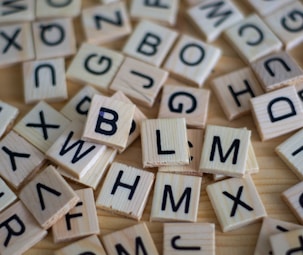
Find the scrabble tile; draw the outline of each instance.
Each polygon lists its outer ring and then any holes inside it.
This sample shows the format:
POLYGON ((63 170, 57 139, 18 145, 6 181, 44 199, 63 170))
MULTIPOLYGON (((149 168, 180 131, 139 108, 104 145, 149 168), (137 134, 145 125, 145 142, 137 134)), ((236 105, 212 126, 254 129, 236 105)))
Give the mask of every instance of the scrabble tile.
POLYGON ((260 15, 265 16, 266 16, 271 13, 283 7, 284 8, 294 1, 294 0, 275 1, 259 0, 248 0, 248 1, 260 15))
POLYGON ((81 10, 81 0, 67 0, 63 1, 45 0, 39 0, 41 1, 36 1, 36 17, 39 19, 49 18, 66 17, 75 17, 79 15, 81 10))
POLYGON ((266 216, 263 220, 262 226, 259 235, 254 253, 254 255, 272 254, 272 251, 270 243, 270 236, 285 232, 292 231, 290 230, 302 229, 302 225, 300 225, 275 219, 267 217, 266 216))
POLYGON ((82 24, 85 35, 86 41, 93 44, 101 44, 110 42, 124 37, 130 33, 132 29, 126 6, 124 2, 118 2, 107 5, 102 5, 96 6, 82 10, 82 17, 81 15, 82 24))
POLYGON ((35 19, 35 1, 33 0, 12 1, 7 1, 3 0, 0 3, 0 24, 31 21, 35 19))
POLYGON ((120 90, 137 103, 144 106, 152 107, 158 94, 164 83, 168 77, 168 72, 162 69, 132 58, 126 56, 125 60, 121 66, 110 87, 113 90, 118 91, 120 90))
POLYGON ((53 162, 59 165, 66 171, 71 175, 78 179, 84 177, 87 173, 94 165, 98 160, 103 153, 107 146, 99 144, 87 142, 81 139, 84 127, 84 123, 79 120, 76 120, 71 122, 69 126, 65 130, 46 152, 46 156, 53 162))
POLYGON ((143 170, 139 169, 123 164, 117 163, 113 163, 110 168, 107 175, 96 201, 96 206, 99 208, 111 211, 122 215, 128 217, 139 220, 142 216, 154 179, 154 174, 143 170))
POLYGON ((227 0, 222 1, 204 0, 205 1, 200 1, 200 3, 189 9, 188 8, 187 14, 193 23, 205 37, 208 42, 211 42, 217 39, 224 30, 233 25, 244 18, 241 12, 231 1, 227 0))
POLYGON ((249 99, 263 94, 263 91, 260 85, 252 71, 249 67, 245 67, 238 70, 218 77, 212 80, 212 88, 224 113, 229 121, 236 119, 251 112, 251 107, 249 99))
POLYGON ((47 234, 47 231, 41 228, 28 210, 27 210, 20 200, 0 214, 0 253, 3 255, 13 255, 22 254, 44 238, 47 234))
POLYGON ((54 101, 61 101, 67 98, 67 88, 65 76, 65 64, 63 58, 59 58, 55 59, 24 62, 23 65, 23 81, 24 99, 26 104, 36 102, 41 100, 54 101))
POLYGON ((86 188, 84 189, 76 190, 75 192, 79 198, 79 200, 75 207, 70 210, 66 215, 55 223, 52 228, 53 238, 55 243, 69 241, 95 234, 99 234, 100 231, 98 221, 97 211, 95 205, 93 190, 90 188, 86 188))
POLYGON ((171 255, 196 254, 215 255, 215 225, 208 223, 164 223, 163 238, 163 255, 171 255))
POLYGON ((36 147, 43 152, 46 152, 55 141, 63 132, 68 125, 69 125, 70 121, 57 111, 49 105, 43 101, 41 101, 31 109, 14 127, 13 130, 23 137, 36 147))
POLYGON ((107 90, 112 80, 119 68, 124 58, 122 54, 106 48, 96 46, 89 44, 83 43, 69 66, 66 74, 68 79, 84 84, 89 84, 95 86, 99 89, 107 90))
POLYGON ((184 165, 189 164, 189 150, 187 142, 186 124, 184 118, 179 118, 175 119, 151 119, 142 121, 141 126, 141 135, 142 155, 143 167, 150 167, 172 165, 184 165))
POLYGON ((248 63, 252 62, 264 56, 276 51, 280 50, 282 47, 282 43, 276 36, 260 18, 255 14, 254 14, 247 17, 231 27, 227 29, 224 33, 225 37, 238 53, 243 60, 248 63))
POLYGON ((282 88, 251 99, 252 111, 255 123, 260 136, 262 141, 268 140, 277 137, 295 130, 300 128, 303 126, 302 113, 302 105, 298 97, 294 86, 287 86, 289 87, 282 88))
POLYGON ((95 255, 106 255, 104 248, 100 241, 96 235, 92 235, 92 236, 87 237, 80 240, 72 243, 62 248, 55 251, 53 255, 76 255, 80 254, 84 255, 85 254, 90 255, 88 254, 95 255))
POLYGON ((158 172, 154 188, 154 192, 150 217, 150 221, 179 221, 196 222, 197 218, 202 178, 195 176, 188 176, 176 174, 168 173, 164 173, 158 172))
POLYGON ((158 114, 158 118, 186 118, 186 126, 193 128, 203 128, 205 127, 208 114, 208 108, 210 97, 210 91, 205 89, 192 88, 187 86, 183 86, 165 85, 162 91, 162 94, 160 108, 158 114))
POLYGON ((5 101, 0 100, 0 138, 8 131, 10 130, 13 124, 19 113, 19 109, 15 107, 14 106, 4 102, 5 101))
POLYGON ((203 86, 205 81, 218 61, 221 55, 221 50, 218 48, 205 43, 202 41, 187 35, 182 35, 173 49, 165 63, 163 67, 173 75, 179 78, 196 86, 201 87, 203 86))
POLYGON ((31 60, 35 58, 34 46, 33 41, 31 29, 31 24, 24 22, 26 23, 14 24, 10 25, 0 26, 0 67, 6 67, 18 63, 25 61, 31 60))
POLYGON ((61 57, 67 57, 72 55, 76 53, 76 43, 75 34, 73 26, 72 19, 68 18, 62 18, 60 19, 55 19, 39 21, 33 23, 32 26, 35 49, 37 59, 43 59, 61 57))
POLYGON ((287 52, 281 51, 282 52, 275 53, 260 59, 256 61, 251 64, 252 69, 259 80, 264 90, 267 92, 283 87, 301 82, 303 79, 303 72, 299 65, 296 62, 287 52))
POLYGON ((0 174, 11 186, 17 189, 22 185, 41 168, 45 161, 45 157, 41 152, 28 142, 16 133, 11 130, 0 142, 0 159, 1 163, 0 174))
POLYGON ((44 229, 48 229, 53 225, 76 205, 79 199, 77 195, 63 178, 56 170, 53 166, 50 165, 32 179, 19 193, 19 197, 24 204, 27 208, 32 214, 38 222, 44 229))
POLYGON ((103 243, 108 254, 116 254, 117 252, 121 254, 139 254, 142 252, 146 254, 150 254, 157 255, 159 254, 147 227, 145 223, 140 223, 133 226, 102 236, 103 243))
POLYGON ((234 230, 257 221, 266 216, 267 216, 266 212, 255 186, 250 176, 246 176, 245 178, 232 178, 215 183, 207 186, 206 190, 218 220, 221 226, 223 232, 234 230))
POLYGON ((94 95, 88 115, 83 134, 82 139, 93 142, 100 143, 119 149, 124 149, 127 143, 135 110, 135 105, 123 102, 99 95, 94 95))
POLYGON ((203 172, 217 174, 223 174, 228 176, 237 177, 243 177, 245 173, 245 168, 248 152, 249 143, 251 134, 251 131, 244 129, 212 125, 208 125, 206 129, 202 151, 200 163, 200 170, 203 172))
POLYGON ((150 1, 136 0, 132 0, 130 10, 130 16, 134 19, 147 19, 163 23, 169 25, 175 25, 176 23, 177 14, 179 6, 179 0, 150 1))
POLYGON ((148 63, 158 67, 161 65, 168 52, 176 39, 178 34, 173 30, 169 29, 165 27, 149 21, 143 20, 142 19, 136 27, 132 34, 127 41, 123 49, 123 53, 129 56, 148 63))
POLYGON ((3 210, 17 199, 17 196, 15 194, 3 180, 4 179, 0 178, 0 212, 3 211, 3 210))

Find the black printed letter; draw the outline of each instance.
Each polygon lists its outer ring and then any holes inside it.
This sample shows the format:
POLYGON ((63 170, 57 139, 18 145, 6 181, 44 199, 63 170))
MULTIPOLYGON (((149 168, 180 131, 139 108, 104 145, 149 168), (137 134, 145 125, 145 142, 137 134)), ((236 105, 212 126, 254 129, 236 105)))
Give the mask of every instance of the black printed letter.
POLYGON ((184 100, 180 100, 180 102, 177 107, 174 107, 173 103, 175 98, 180 96, 184 96, 190 99, 191 101, 191 107, 184 112, 188 114, 189 114, 195 111, 197 107, 197 101, 195 97, 191 94, 186 92, 174 92, 170 97, 168 102, 168 106, 171 112, 181 113, 183 112, 183 108, 184 104, 181 102, 184 100))
POLYGON ((234 151, 234 152, 232 160, 232 164, 234 164, 234 166, 237 162, 238 155, 240 144, 240 140, 238 139, 234 139, 230 147, 225 155, 223 155, 223 149, 222 151, 221 141, 219 136, 214 136, 209 160, 212 161, 214 160, 215 153, 216 151, 216 147, 218 147, 219 154, 220 160, 223 163, 225 163, 232 151, 233 149, 234 151))
POLYGON ((107 108, 101 107, 99 113, 95 129, 95 132, 99 133, 104 135, 111 136, 115 134, 117 130, 117 126, 116 122, 118 121, 119 117, 117 112, 113 110, 107 108), (109 126, 112 128, 109 130, 107 130, 103 128, 101 128, 102 123, 103 123, 107 124, 107 128, 109 126), (105 118, 105 114, 109 114, 112 115, 112 119, 109 119, 105 118))
POLYGON ((98 61, 97 64, 101 66, 103 63, 104 67, 104 68, 100 70, 93 69, 89 64, 91 59, 97 57, 97 54, 92 54, 88 56, 87 57, 84 62, 84 66, 87 71, 95 75, 102 75, 107 73, 110 69, 112 64, 112 60, 109 58, 105 56, 101 56, 98 61))
POLYGON ((120 11, 115 11, 116 20, 115 18, 115 20, 111 19, 108 18, 103 16, 97 15, 94 16, 95 23, 98 30, 100 30, 102 29, 101 25, 101 21, 103 21, 111 24, 117 26, 122 26, 123 24, 122 17, 120 11))
POLYGON ((143 39, 137 49, 137 52, 147 56, 152 56, 156 54, 157 52, 157 46, 159 46, 161 42, 161 38, 158 36, 154 34, 150 33, 146 33, 143 39))
MULTIPOLYGON (((290 99, 285 97, 279 97, 270 101, 267 107, 267 111, 269 115, 270 121, 273 123, 296 115, 296 111, 294 105, 290 99), (285 103, 287 104, 284 106, 287 106, 288 104, 290 112, 287 112, 282 115, 276 116, 274 116, 272 108, 275 104, 279 103, 285 103)), ((286 107, 283 107, 282 109, 286 109, 286 107)))
POLYGON ((179 56, 180 60, 186 65, 190 66, 194 66, 198 65, 203 61, 205 54, 204 48, 197 44, 192 43, 184 46, 181 50, 179 56), (199 51, 197 53, 193 54, 189 54, 187 58, 185 60, 185 56, 187 49, 192 49, 190 48, 195 48, 199 51), (197 56, 197 59, 194 59, 193 61, 193 56, 197 56))
POLYGON ((299 26, 291 26, 287 24, 287 19, 288 18, 284 17, 281 19, 281 24, 283 27, 285 29, 290 32, 294 32, 293 33, 302 31, 303 29, 303 13, 299 10, 294 10, 289 13, 288 14, 289 19, 295 23, 299 21, 301 22, 297 25, 299 26))
POLYGON ((38 88, 40 84, 39 79, 39 71, 43 68, 47 68, 49 69, 51 74, 52 84, 54 86, 56 86, 56 75, 54 67, 50 64, 42 64, 38 65, 35 69, 34 73, 35 79, 35 87, 38 88))
POLYGON ((243 34, 245 29, 250 28, 254 29, 258 34, 258 36, 259 38, 254 41, 248 41, 245 43, 251 46, 255 46, 259 44, 264 40, 264 36, 262 31, 261 30, 261 29, 256 26, 252 24, 246 24, 242 26, 241 26, 238 32, 239 36, 243 37, 242 36, 243 34))
POLYGON ((162 150, 161 141, 160 129, 159 131, 157 128, 156 132, 157 146, 157 151, 158 155, 175 154, 175 150, 162 150))
POLYGON ((231 85, 228 85, 228 88, 230 92, 238 107, 241 107, 241 104, 238 98, 239 96, 247 93, 250 94, 251 97, 255 97, 255 95, 247 80, 246 79, 242 81, 244 82, 246 88, 237 92, 234 91, 231 85))
POLYGON ((63 41, 65 38, 65 32, 63 28, 60 24, 56 24, 54 23, 52 24, 44 25, 40 25, 40 30, 41 28, 40 34, 40 38, 43 43, 49 46, 56 46, 63 42, 63 41), (46 38, 46 33, 52 31, 50 30, 57 29, 58 33, 57 37, 52 34, 48 37, 50 38, 46 38))
POLYGON ((177 212, 179 209, 184 199, 186 199, 184 209, 184 213, 188 214, 190 206, 191 191, 192 191, 191 187, 186 187, 180 199, 176 205, 173 195, 171 185, 165 185, 164 188, 164 192, 162 201, 161 208, 162 211, 166 210, 167 197, 169 197, 171 205, 173 212, 177 212))

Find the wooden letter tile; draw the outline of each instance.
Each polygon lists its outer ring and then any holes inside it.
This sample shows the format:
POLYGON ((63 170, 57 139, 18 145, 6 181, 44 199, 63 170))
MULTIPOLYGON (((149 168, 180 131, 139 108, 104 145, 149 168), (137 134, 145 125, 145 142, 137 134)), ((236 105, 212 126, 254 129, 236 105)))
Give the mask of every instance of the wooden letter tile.
POLYGON ((192 88, 187 86, 181 86, 165 85, 163 89, 160 107, 158 115, 158 118, 185 118, 187 126, 193 128, 205 128, 208 112, 208 108, 210 96, 210 91, 205 89, 192 88))
POLYGON ((32 214, 39 223, 44 229, 48 229, 53 225, 76 205, 79 199, 77 195, 63 178, 56 170, 53 166, 48 166, 24 187, 20 192, 19 197, 27 208, 32 214))
POLYGON ((57 111, 49 105, 44 102, 45 101, 41 101, 33 108, 15 125, 13 129, 36 147, 43 152, 46 152, 55 141, 63 132, 68 125, 69 125, 70 121, 57 111))
POLYGON ((262 140, 263 141, 277 137, 295 130, 301 128, 303 125, 303 111, 302 104, 299 99, 296 90, 293 85, 288 87, 282 88, 251 99, 252 109, 253 116, 258 130, 262 140))
POLYGON ((199 202, 202 177, 181 175, 168 173, 164 173, 158 172, 156 179, 152 204, 151 216, 150 217, 151 221, 181 221, 196 222, 197 218, 199 202))
POLYGON ((265 16, 283 7, 283 9, 287 7, 290 3, 294 1, 294 0, 273 1, 261 0, 248 0, 248 1, 260 15, 265 16))
POLYGON ((115 40, 119 39, 127 35, 131 32, 131 24, 129 19, 127 10, 124 2, 119 2, 108 5, 104 5, 96 6, 82 10, 82 23, 87 43, 88 42, 94 44, 101 44, 108 43, 115 40))
POLYGON ((132 58, 126 57, 111 85, 110 88, 116 91, 121 91, 131 98, 137 103, 148 107, 152 107, 157 96, 164 83, 168 77, 168 72, 164 70, 138 60, 132 58))
POLYGON ((189 150, 187 141, 186 124, 184 118, 179 118, 177 119, 154 119, 144 120, 141 124, 141 137, 143 164, 144 167, 150 167, 172 165, 184 165, 189 164, 189 150))
POLYGON ((0 178, 0 212, 3 211, 3 210, 17 199, 17 196, 15 194, 8 186, 3 180, 4 179, 0 178))
POLYGON ((15 2, 17 1, 5 1, 5 0, 0 2, 0 24, 31 21, 35 19, 35 0, 26 0, 18 1, 18 3, 15 2))
POLYGON ((163 254, 164 255, 182 255, 186 254, 193 255, 203 254, 208 255, 215 255, 215 225, 208 223, 164 223, 163 254))
POLYGON ((11 105, 0 100, 0 138, 8 131, 9 131, 12 126, 14 121, 18 115, 19 113, 19 109, 11 105))
POLYGON ((170 54, 168 58, 165 63, 164 68, 177 77, 195 85, 201 88, 204 84, 204 82, 218 61, 221 55, 221 50, 217 48, 205 43, 202 41, 187 35, 182 35, 179 39, 176 45, 170 54))
POLYGON ((264 217, 267 216, 266 212, 255 186, 250 176, 246 176, 245 178, 233 178, 221 181, 207 186, 206 190, 219 222, 221 226, 223 232, 234 230, 249 224, 255 222, 264 217))
POLYGON ((64 1, 60 1, 40 0, 41 1, 36 1, 36 17, 39 19, 49 18, 66 17, 74 17, 79 15, 81 10, 81 0, 64 1))
POLYGON ((112 211, 116 213, 124 215, 124 216, 140 220, 148 198, 154 179, 154 174, 152 173, 119 163, 113 163, 109 170, 103 185, 96 201, 96 206, 103 209, 112 211))
POLYGON ((178 34, 174 31, 163 26, 148 21, 142 20, 136 27, 134 31, 124 46, 123 51, 125 54, 153 65, 159 67, 162 63, 167 54, 174 42, 178 34))
POLYGON ((233 25, 242 19, 243 19, 243 16, 239 9, 230 1, 228 0, 221 1, 207 0, 200 3, 196 5, 188 10, 187 13, 189 17, 206 38, 209 43, 217 39, 220 35, 222 31, 233 25))
POLYGON ((258 59, 273 52, 280 50, 282 47, 282 43, 267 26, 256 14, 252 14, 254 15, 249 16, 230 28, 229 28, 224 32, 227 39, 239 54, 243 60, 249 63, 254 61, 258 59))
POLYGON ((245 173, 245 168, 248 152, 249 143, 251 134, 251 131, 245 129, 225 127, 222 126, 208 125, 206 130, 200 163, 200 170, 207 173, 222 174, 229 176, 238 177, 243 177, 245 173))

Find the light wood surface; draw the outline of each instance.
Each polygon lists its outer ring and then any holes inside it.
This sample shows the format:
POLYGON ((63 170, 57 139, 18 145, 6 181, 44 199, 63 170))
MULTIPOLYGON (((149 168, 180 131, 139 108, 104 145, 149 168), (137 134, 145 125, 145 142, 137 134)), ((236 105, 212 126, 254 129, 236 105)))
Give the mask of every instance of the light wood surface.
MULTIPOLYGON (((211 94, 207 124, 222 125, 232 127, 246 127, 252 131, 252 141, 260 168, 260 172, 252 177, 269 216, 278 219, 298 223, 295 217, 280 197, 282 192, 300 181, 274 151, 275 147, 291 136, 294 132, 265 142, 261 141, 251 115, 245 116, 233 121, 228 121, 214 93, 211 94)), ((249 255, 253 253, 261 226, 261 222, 257 223, 226 233, 222 232, 205 190, 206 184, 212 182, 210 176, 205 175, 203 179, 199 205, 198 222, 208 222, 216 224, 216 255, 249 255)), ((19 108, 20 112, 18 119, 19 121, 34 105, 25 105, 23 96, 22 83, 22 66, 18 64, 8 68, 0 69, 0 99, 5 101, 19 108)), ((222 56, 203 88, 209 89, 211 80, 218 76, 247 66, 222 36, 212 44, 222 49, 222 56)), ((123 218, 98 209, 98 218, 102 236, 123 228, 135 225, 137 221, 123 218)), ((163 223, 149 222, 152 200, 150 195, 141 221, 146 223, 158 250, 161 254, 163 245, 163 223)), ((116 160, 142 169, 141 152, 141 142, 138 138, 133 145, 122 154, 117 155, 116 160)), ((54 245, 51 232, 47 237, 24 254, 29 255, 52 255, 55 250, 67 244, 54 245)), ((182 2, 180 9, 181 13, 175 27, 178 31, 197 36, 202 39, 189 23, 184 13, 186 9, 182 2)), ((140 106, 141 110, 150 118, 157 118, 160 101, 158 97, 152 109, 140 106)), ((84 38, 79 17, 75 21, 75 27, 78 47, 84 38)), ((303 63, 303 55, 302 46, 298 46, 290 52, 302 67, 303 63)), ((83 87, 79 84, 68 81, 68 91, 69 99, 73 96, 83 87)), ((255 11, 248 6, 247 1, 233 0, 247 16, 255 11)), ((118 50, 122 50, 125 42, 120 40, 104 46, 118 50)), ((95 0, 83 0, 83 7, 89 7, 99 3, 95 0)), ((67 101, 50 104, 59 111, 67 101)), ((169 78, 168 83, 181 83, 169 78)), ((101 185, 100 184, 95 192, 95 196, 99 192, 101 185)), ((68 68, 71 58, 65 62, 68 68)))

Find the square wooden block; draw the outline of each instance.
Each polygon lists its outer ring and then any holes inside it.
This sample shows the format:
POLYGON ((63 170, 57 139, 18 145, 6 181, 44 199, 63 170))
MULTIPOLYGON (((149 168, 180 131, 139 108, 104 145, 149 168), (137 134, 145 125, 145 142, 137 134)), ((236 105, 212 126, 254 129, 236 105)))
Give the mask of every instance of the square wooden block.
POLYGON ((144 120, 141 125, 141 138, 143 166, 146 167, 164 166, 171 165, 184 165, 189 164, 189 150, 187 140, 186 123, 184 118, 177 118, 175 119, 154 119, 144 120))
POLYGON ((154 179, 154 174, 143 170, 139 169, 123 164, 117 163, 113 163, 110 168, 107 175, 99 194, 96 200, 96 207, 107 210, 138 220, 140 220, 144 210, 154 179))
POLYGON ((162 69, 132 58, 126 56, 125 60, 121 66, 110 87, 113 90, 118 91, 120 90, 132 99, 137 103, 148 107, 152 107, 158 94, 164 83, 168 77, 168 72, 162 69))
POLYGON ((248 1, 252 6, 260 15, 265 16, 275 11, 275 10, 282 9, 283 6, 283 9, 287 6, 292 2, 295 0, 274 1, 260 0, 248 0, 248 1))
POLYGON ((129 34, 132 30, 130 21, 126 7, 125 2, 119 2, 106 5, 102 5, 84 9, 81 17, 82 21, 82 25, 84 30, 86 41, 93 44, 101 44, 108 43, 115 40, 119 39, 129 34))
POLYGON ((303 125, 303 113, 302 104, 299 99, 296 90, 294 86, 287 86, 289 87, 282 88, 251 99, 252 111, 253 116, 262 141, 268 140, 277 137, 295 130, 301 128, 303 125))
POLYGON ((187 254, 196 255, 200 254, 211 255, 215 255, 215 225, 210 223, 164 223, 163 238, 163 255, 181 255, 187 254))
POLYGON ((16 194, 10 189, 8 185, 4 182, 2 178, 0 178, 0 212, 2 211, 16 200, 17 198, 16 194))
POLYGON ((24 22, 31 21, 35 19, 35 0, 22 0, 21 4, 19 0, 17 4, 16 1, 1 1, 0 4, 0 24, 14 23, 19 22, 24 22))
POLYGON ((44 164, 45 160, 44 154, 43 154, 37 149, 32 145, 16 133, 11 130, 0 142, 0 159, 1 163, 0 174, 10 185, 17 189, 26 182, 28 178, 32 177, 41 167, 44 164))
POLYGON ((164 68, 172 74, 185 81, 195 85, 195 86, 202 87, 205 81, 217 63, 221 55, 221 50, 218 48, 205 43, 202 41, 190 36, 186 35, 182 35, 173 49, 165 63, 164 68))
POLYGON ((155 255, 159 255, 153 240, 147 227, 145 223, 141 223, 103 236, 102 239, 106 250, 108 254, 115 254, 118 252, 122 254, 133 254, 140 253, 140 251, 144 251, 150 254, 155 255))
POLYGON ((25 207, 21 201, 18 201, 0 214, 0 251, 1 255, 15 255, 22 254, 40 241, 47 235, 47 231, 41 228, 29 211, 25 207))
POLYGON ((158 67, 160 66, 171 48, 178 35, 174 30, 169 29, 165 27, 149 21, 142 20, 136 27, 132 34, 124 46, 123 53, 129 56, 148 63, 158 67))
POLYGON ((87 43, 83 43, 68 68, 66 75, 68 79, 84 84, 87 84, 95 86, 100 89, 107 90, 111 82, 119 68, 123 60, 123 55, 119 53, 109 49, 102 47, 95 46, 87 43))
POLYGON ((61 135, 67 126, 69 125, 70 121, 57 111, 49 105, 43 101, 41 101, 31 109, 14 127, 14 131, 18 133, 36 147, 43 152, 46 152, 60 135, 61 135))
POLYGON ((203 128, 205 127, 208 114, 208 108, 210 97, 210 91, 205 89, 192 88, 187 86, 183 86, 165 85, 162 91, 162 94, 160 108, 158 114, 158 118, 186 118, 186 126, 193 128, 203 128))
POLYGON ((257 15, 254 14, 247 17, 241 21, 224 31, 226 38, 238 53, 243 60, 248 63, 252 62, 264 56, 276 51, 280 50, 282 47, 282 43, 277 37, 257 15))
POLYGON ((35 58, 34 45, 32 35, 31 24, 26 22, 24 23, 0 26, 0 66, 1 68, 25 61, 31 60, 35 58))
POLYGON ((47 60, 32 61, 23 63, 23 81, 24 99, 26 104, 36 102, 41 100, 54 101, 60 101, 64 100, 68 97, 67 92, 67 88, 65 76, 65 63, 63 58, 59 58, 55 59, 47 60))
POLYGON ((263 91, 253 72, 249 67, 246 67, 218 77, 212 80, 212 88, 224 113, 229 121, 236 119, 251 112, 251 107, 249 99, 263 94, 263 91))
POLYGON ((206 190, 219 222, 221 226, 222 231, 225 232, 237 229, 244 226, 255 222, 266 216, 267 216, 266 212, 259 195, 253 182, 250 176, 246 176, 245 178, 233 178, 221 181, 207 186, 206 190))
POLYGON ((150 221, 179 221, 196 222, 197 220, 199 202, 202 177, 181 175, 169 173, 164 173, 158 172, 157 175, 154 190, 154 192, 150 217, 150 221))
POLYGON ((127 103, 100 95, 94 95, 91 104, 89 111, 82 138, 85 140, 93 142, 100 143, 119 149, 124 149, 127 143, 136 106, 132 104, 127 103))
POLYGON ((78 196, 69 185, 57 171, 54 167, 50 165, 32 179, 19 193, 19 197, 24 204, 27 208, 32 214, 38 222, 44 229, 48 229, 58 221, 62 217, 67 213, 76 205, 79 200, 78 196))
POLYGON ((49 18, 66 17, 75 17, 79 15, 81 10, 81 0, 64 1, 60 1, 40 0, 41 1, 36 1, 36 17, 39 19, 49 18))
POLYGON ((14 121, 17 117, 19 113, 19 109, 11 105, 0 100, 0 138, 7 132, 8 132, 13 125, 14 121))
POLYGON ((200 170, 203 172, 217 174, 221 174, 234 177, 243 177, 245 173, 245 168, 247 159, 249 143, 250 141, 251 131, 245 129, 225 127, 223 126, 208 125, 206 129, 202 151, 200 163, 200 170))
POLYGON ((204 1, 200 1, 200 3, 189 9, 188 8, 187 14, 191 20, 202 33, 205 37, 208 42, 211 42, 217 39, 224 30, 233 25, 244 18, 243 14, 240 11, 232 2, 228 0, 219 1, 209 0, 204 1))

